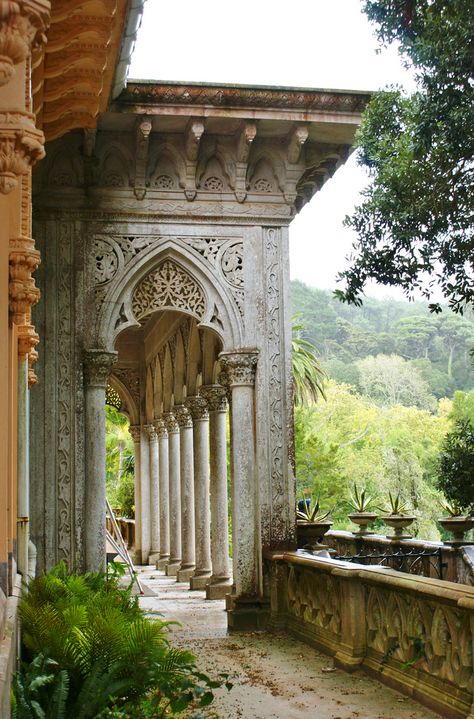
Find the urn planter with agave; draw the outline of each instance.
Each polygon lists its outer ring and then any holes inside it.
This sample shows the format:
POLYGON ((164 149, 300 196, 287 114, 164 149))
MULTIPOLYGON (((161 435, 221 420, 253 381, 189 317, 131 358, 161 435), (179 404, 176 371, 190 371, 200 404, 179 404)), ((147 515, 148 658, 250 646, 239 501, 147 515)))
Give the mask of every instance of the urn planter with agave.
POLYGON ((350 505, 354 511, 348 515, 348 518, 355 524, 359 526, 359 530, 357 532, 353 532, 354 536, 364 536, 374 534, 368 530, 367 526, 377 519, 377 513, 369 511, 370 506, 373 502, 373 498, 367 495, 365 488, 360 490, 356 483, 354 484, 353 491, 349 501, 350 505))
POLYGON ((469 545, 474 544, 474 542, 469 540, 464 539, 466 533, 474 527, 474 517, 467 515, 463 516, 456 516, 442 517, 437 520, 444 529, 453 535, 453 539, 444 541, 444 544, 449 545, 469 545))
POLYGON ((348 515, 348 518, 355 524, 359 526, 359 530, 352 533, 355 536, 365 536, 374 534, 374 532, 368 530, 368 525, 369 525, 376 520, 378 516, 377 513, 371 512, 353 512, 348 515))
POLYGON ((298 502, 296 510, 297 520, 297 543, 298 547, 313 552, 321 550, 326 550, 329 548, 320 541, 334 523, 328 519, 330 512, 320 513, 320 499, 319 495, 313 507, 311 497, 304 497, 298 502))
POLYGON ((389 499, 390 507, 385 511, 387 512, 383 518, 383 522, 394 529, 394 535, 387 535, 387 538, 395 540, 408 539, 412 538, 411 535, 405 534, 403 530, 412 524, 415 520, 416 516, 407 513, 407 504, 403 502, 399 492, 395 496, 389 491, 389 499))

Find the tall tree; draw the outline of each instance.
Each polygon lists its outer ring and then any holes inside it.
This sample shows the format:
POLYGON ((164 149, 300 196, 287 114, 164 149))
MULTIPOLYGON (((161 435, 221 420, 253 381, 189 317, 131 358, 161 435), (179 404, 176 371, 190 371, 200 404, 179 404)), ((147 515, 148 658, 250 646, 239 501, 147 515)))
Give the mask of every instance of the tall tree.
MULTIPOLYGON (((339 275, 346 283, 345 289, 335 291, 341 300, 358 304, 368 279, 403 288, 408 297, 418 289, 430 300, 434 286, 439 287, 454 311, 462 312, 466 304, 474 301, 474 132, 474 3, 460 0, 367 0, 364 9, 370 20, 376 24, 379 39, 384 45, 397 41, 406 60, 415 69, 418 91, 408 95, 396 87, 374 95, 366 110, 358 136, 359 162, 367 168, 372 182, 364 193, 364 199, 347 223, 357 233, 351 267, 339 275)), ((432 311, 441 311, 439 303, 431 303, 432 311)))

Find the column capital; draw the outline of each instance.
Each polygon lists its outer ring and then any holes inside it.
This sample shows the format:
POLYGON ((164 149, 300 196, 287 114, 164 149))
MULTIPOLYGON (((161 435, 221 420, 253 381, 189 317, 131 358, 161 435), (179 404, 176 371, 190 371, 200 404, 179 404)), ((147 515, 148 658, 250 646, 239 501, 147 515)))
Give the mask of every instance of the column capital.
POLYGON ((218 356, 223 370, 227 376, 227 380, 230 386, 254 386, 256 368, 258 360, 258 349, 244 349, 227 352, 223 352, 218 356))
POLYGON ((148 438, 150 442, 157 441, 158 439, 158 435, 156 429, 156 428, 153 423, 145 425, 144 424, 144 429, 147 434, 148 438))
POLYGON ((141 429, 140 425, 129 425, 128 431, 132 438, 135 444, 140 444, 141 429))
POLYGON ((209 411, 215 411, 226 412, 227 408, 227 392, 225 387, 216 384, 214 385, 208 385, 200 387, 199 394, 206 400, 209 411))
POLYGON ((176 417, 174 412, 169 411, 163 415, 163 419, 168 432, 168 434, 175 433, 179 433, 179 424, 176 417))
POLYGON ((46 42, 46 32, 49 26, 50 8, 50 0, 24 0, 20 2, 2 2, 0 13, 1 24, 0 29, 0 86, 8 83, 13 77, 15 73, 14 66, 26 59, 32 50, 39 48, 46 42))
POLYGON ((204 397, 198 396, 192 396, 185 399, 185 404, 189 411, 194 422, 197 421, 204 421, 208 420, 209 416, 207 403, 204 397))
POLYGON ((153 423, 155 427, 156 431, 157 434, 159 438, 166 438, 168 435, 167 427, 163 415, 162 417, 156 418, 153 423))
POLYGON ((110 374, 113 365, 117 360, 117 352, 110 352, 100 349, 91 349, 84 352, 83 361, 85 379, 88 385, 94 387, 106 388, 108 378, 110 374))
POLYGON ((173 409, 174 414, 178 423, 180 429, 188 428, 192 428, 193 424, 191 414, 188 408, 184 405, 176 405, 173 409))

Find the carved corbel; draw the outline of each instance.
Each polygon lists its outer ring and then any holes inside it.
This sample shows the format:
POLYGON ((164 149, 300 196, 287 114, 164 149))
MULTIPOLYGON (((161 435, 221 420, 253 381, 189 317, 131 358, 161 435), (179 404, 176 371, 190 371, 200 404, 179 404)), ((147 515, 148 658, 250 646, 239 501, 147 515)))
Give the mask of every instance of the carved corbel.
POLYGON ((0 192, 7 194, 18 186, 19 176, 26 174, 33 165, 45 155, 44 146, 44 134, 34 126, 35 118, 33 114, 19 111, 2 111, 0 115, 0 192))
POLYGON ((137 199, 143 200, 146 194, 146 171, 148 155, 149 141, 152 128, 152 124, 150 119, 146 118, 141 120, 137 123, 136 134, 136 160, 135 171, 134 194, 137 199))
POLYGON ((15 74, 14 66, 23 61, 29 56, 32 50, 36 49, 46 42, 46 31, 49 25, 50 4, 48 0, 21 0, 16 1, 2 0, 0 4, 0 86, 9 82, 15 74))
POLYGON ((251 146, 257 134, 257 128, 255 123, 249 122, 244 122, 237 137, 236 150, 236 168, 235 191, 235 197, 239 203, 244 202, 247 195, 246 180, 249 154, 251 146))
POLYGON ((287 153, 288 163, 295 164, 300 160, 301 151, 308 137, 309 133, 308 126, 303 124, 297 124, 289 132, 287 140, 287 153))
POLYGON ((10 240, 9 271, 9 304, 12 320, 17 325, 28 325, 32 306, 38 302, 40 297, 40 290, 36 287, 32 274, 37 268, 40 263, 40 253, 34 247, 34 241, 30 238, 21 237, 10 240))
POLYGON ((185 133, 185 145, 186 167, 186 183, 184 191, 187 201, 194 201, 197 192, 196 187, 196 164, 198 156, 200 141, 205 129, 203 121, 195 118, 191 118, 188 123, 185 133))

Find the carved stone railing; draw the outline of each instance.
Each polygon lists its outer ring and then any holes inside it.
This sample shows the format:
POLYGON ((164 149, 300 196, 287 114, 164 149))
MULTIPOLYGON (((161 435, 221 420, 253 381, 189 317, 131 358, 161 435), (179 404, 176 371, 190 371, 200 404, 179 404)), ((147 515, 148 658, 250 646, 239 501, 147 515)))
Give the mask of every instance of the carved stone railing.
POLYGON ((347 670, 362 669, 380 681, 396 688, 449 717, 474 717, 473 688, 474 587, 428 578, 403 574, 390 569, 363 566, 321 557, 310 557, 293 552, 267 556, 270 567, 271 619, 273 626, 286 630, 298 638, 333 656, 337 665, 347 670))
POLYGON ((457 582, 464 583, 459 562, 459 548, 432 541, 417 539, 394 540, 382 535, 374 535, 357 536, 350 532, 334 530, 327 533, 324 538, 324 544, 335 550, 337 558, 344 559, 352 557, 352 561, 357 561, 361 564, 368 565, 381 565, 411 574, 457 582))

